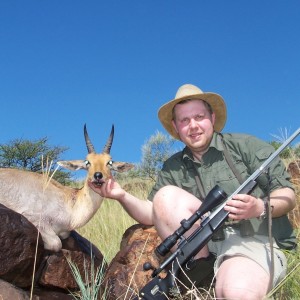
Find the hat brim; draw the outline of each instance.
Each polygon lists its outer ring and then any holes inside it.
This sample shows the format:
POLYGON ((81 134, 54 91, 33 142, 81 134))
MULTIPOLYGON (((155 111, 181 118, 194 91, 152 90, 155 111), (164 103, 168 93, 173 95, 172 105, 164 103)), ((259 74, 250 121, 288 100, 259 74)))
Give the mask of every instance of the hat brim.
POLYGON ((172 112, 175 105, 182 101, 187 100, 194 100, 192 99, 202 100, 210 104, 215 115, 215 119, 214 130, 217 132, 221 132, 225 125, 227 117, 227 112, 226 105, 223 99, 220 95, 214 93, 206 92, 208 93, 197 94, 186 96, 179 98, 174 99, 165 104, 159 109, 158 113, 158 117, 164 127, 173 138, 180 140, 180 138, 178 134, 174 128, 172 124, 172 118, 173 120, 172 112))

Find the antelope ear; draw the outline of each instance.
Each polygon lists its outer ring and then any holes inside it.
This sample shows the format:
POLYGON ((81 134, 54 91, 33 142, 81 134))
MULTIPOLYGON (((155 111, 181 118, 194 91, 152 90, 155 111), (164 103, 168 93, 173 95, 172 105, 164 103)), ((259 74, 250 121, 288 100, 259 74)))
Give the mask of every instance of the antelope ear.
POLYGON ((87 170, 86 161, 84 160, 74 160, 70 161, 58 161, 57 164, 62 167, 69 170, 76 171, 82 169, 87 170))
POLYGON ((114 161, 111 166, 112 170, 122 173, 123 172, 125 172, 133 168, 134 166, 135 165, 125 162, 116 162, 114 161))

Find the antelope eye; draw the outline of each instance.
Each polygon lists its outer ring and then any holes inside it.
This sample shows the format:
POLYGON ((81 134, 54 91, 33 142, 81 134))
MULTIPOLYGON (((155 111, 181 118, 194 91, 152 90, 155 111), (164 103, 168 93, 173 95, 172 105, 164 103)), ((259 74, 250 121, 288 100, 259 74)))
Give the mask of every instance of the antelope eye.
POLYGON ((111 159, 109 162, 108 160, 107 166, 111 168, 113 165, 113 161, 111 159))
POLYGON ((86 166, 90 166, 91 165, 89 161, 87 160, 85 160, 85 164, 86 166))

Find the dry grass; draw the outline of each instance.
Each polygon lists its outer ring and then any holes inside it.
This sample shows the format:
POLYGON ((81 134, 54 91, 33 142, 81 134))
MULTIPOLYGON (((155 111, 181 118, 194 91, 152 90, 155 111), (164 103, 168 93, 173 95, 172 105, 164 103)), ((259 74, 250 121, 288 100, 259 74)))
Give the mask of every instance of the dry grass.
MULTIPOLYGON (((90 241, 96 246, 97 246, 104 256, 109 263, 119 250, 121 240, 124 233, 129 227, 136 223, 136 221, 132 219, 117 201, 109 199, 104 199, 103 204, 94 217, 83 227, 78 230, 78 232, 90 241)), ((127 190, 141 199, 146 199, 152 186, 153 182, 130 179, 130 181, 123 180, 119 183, 127 190)))

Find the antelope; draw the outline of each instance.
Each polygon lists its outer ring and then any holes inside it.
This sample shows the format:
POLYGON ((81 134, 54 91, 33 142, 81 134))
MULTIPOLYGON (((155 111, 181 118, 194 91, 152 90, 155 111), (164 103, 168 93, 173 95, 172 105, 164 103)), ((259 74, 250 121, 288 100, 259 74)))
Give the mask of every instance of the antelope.
POLYGON ((74 171, 82 169, 87 170, 87 175, 83 187, 79 189, 64 186, 53 179, 45 178, 45 175, 23 170, 7 168, 0 168, 0 203, 16 212, 21 214, 27 218, 30 222, 38 228, 44 243, 44 248, 53 251, 58 252, 62 247, 61 239, 67 238, 72 230, 79 228, 86 224, 94 215, 101 205, 103 198, 89 187, 88 182, 96 186, 100 186, 108 180, 112 175, 111 171, 123 172, 131 169, 134 165, 124 162, 117 162, 113 161, 110 154, 114 133, 114 126, 112 125, 111 133, 104 148, 102 153, 96 153, 87 132, 86 125, 84 125, 84 136, 88 152, 85 160, 58 161, 57 164, 62 167, 74 171))

